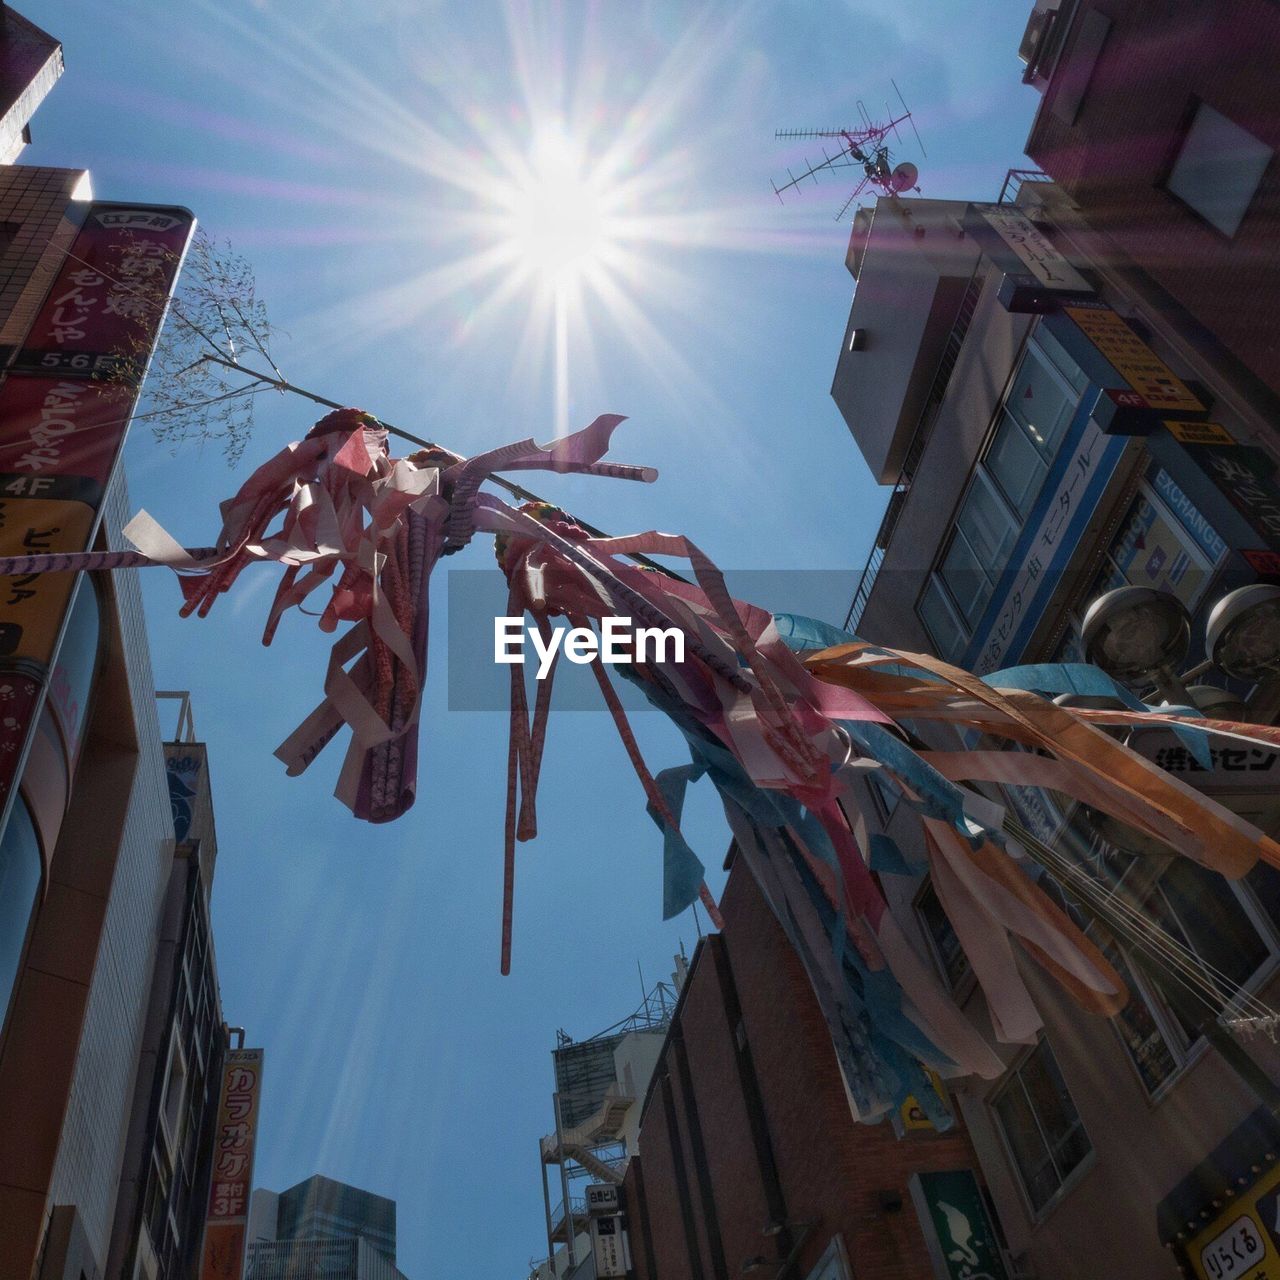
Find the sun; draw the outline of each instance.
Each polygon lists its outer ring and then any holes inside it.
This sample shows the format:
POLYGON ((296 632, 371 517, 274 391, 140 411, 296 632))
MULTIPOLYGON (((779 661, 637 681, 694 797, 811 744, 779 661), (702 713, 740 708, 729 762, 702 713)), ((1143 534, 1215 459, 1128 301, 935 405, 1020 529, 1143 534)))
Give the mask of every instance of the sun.
POLYGON ((561 127, 542 128, 532 145, 526 164, 513 176, 509 186, 494 193, 501 208, 496 240, 511 265, 549 294, 554 301, 587 286, 601 287, 620 249, 617 190, 609 188, 599 167, 592 167, 581 149, 561 127))

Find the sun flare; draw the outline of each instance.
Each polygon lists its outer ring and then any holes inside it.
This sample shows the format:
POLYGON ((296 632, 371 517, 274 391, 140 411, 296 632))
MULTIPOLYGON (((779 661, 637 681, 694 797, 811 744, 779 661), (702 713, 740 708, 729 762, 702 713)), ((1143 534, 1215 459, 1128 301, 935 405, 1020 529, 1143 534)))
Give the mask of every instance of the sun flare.
POLYGON ((504 210, 503 248, 514 266, 555 295, 581 286, 601 284, 609 261, 618 254, 617 225, 613 215, 617 194, 609 190, 598 168, 592 168, 581 150, 560 130, 545 130, 535 141, 526 168, 500 196, 504 210))

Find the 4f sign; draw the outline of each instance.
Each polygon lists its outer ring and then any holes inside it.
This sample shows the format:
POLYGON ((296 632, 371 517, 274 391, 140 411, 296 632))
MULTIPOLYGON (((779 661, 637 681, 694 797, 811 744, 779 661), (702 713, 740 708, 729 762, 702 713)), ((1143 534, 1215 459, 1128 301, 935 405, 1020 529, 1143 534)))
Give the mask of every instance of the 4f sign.
POLYGON ((525 641, 531 642, 538 664, 535 678, 542 681, 549 675, 560 652, 572 663, 583 665, 599 660, 609 664, 630 663, 682 663, 685 658, 685 634, 680 628, 633 628, 630 618, 609 616, 601 619, 599 636, 588 626, 549 630, 545 638, 536 626, 525 627, 523 617, 499 616, 494 619, 494 660, 496 664, 521 665, 525 663, 525 641))

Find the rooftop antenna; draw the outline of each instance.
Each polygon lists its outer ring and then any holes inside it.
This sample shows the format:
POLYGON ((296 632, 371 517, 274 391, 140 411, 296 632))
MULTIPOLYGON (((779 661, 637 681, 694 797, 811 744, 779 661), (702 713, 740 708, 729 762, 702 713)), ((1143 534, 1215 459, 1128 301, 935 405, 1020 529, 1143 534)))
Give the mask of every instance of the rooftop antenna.
POLYGON ((775 139, 828 138, 838 140, 841 146, 834 156, 822 147, 823 161, 815 163, 806 161, 807 168, 798 176, 787 170, 789 181, 781 185, 773 183, 773 188, 781 203, 785 192, 798 188, 807 178, 817 182, 819 172, 842 167, 861 167, 863 175, 836 215, 836 221, 841 220, 852 203, 869 187, 883 197, 895 198, 909 190, 920 191, 917 166, 908 160, 893 164, 887 138, 891 131, 900 145, 902 138, 896 126, 904 122, 910 123, 923 157, 927 155, 909 109, 895 81, 891 81, 902 105, 902 112, 896 116, 886 103, 886 120, 882 123, 873 120, 860 98, 856 104, 861 123, 857 128, 797 129, 775 131, 775 139))

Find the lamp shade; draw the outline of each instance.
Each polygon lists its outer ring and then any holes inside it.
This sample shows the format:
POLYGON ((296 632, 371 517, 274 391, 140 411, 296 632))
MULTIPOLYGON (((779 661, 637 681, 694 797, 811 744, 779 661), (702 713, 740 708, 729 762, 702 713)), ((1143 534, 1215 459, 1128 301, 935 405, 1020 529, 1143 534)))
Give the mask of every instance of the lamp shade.
POLYGON ((1186 657, 1190 643, 1190 619, 1182 602, 1168 592, 1131 586, 1113 589, 1094 600, 1083 619, 1082 634, 1088 660, 1122 682, 1135 683, 1155 680, 1160 674, 1176 668, 1186 657))

